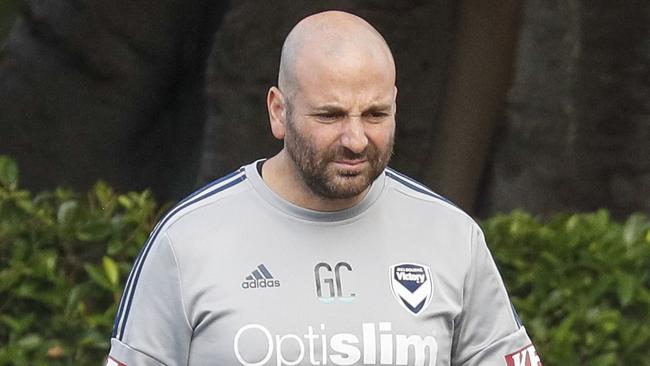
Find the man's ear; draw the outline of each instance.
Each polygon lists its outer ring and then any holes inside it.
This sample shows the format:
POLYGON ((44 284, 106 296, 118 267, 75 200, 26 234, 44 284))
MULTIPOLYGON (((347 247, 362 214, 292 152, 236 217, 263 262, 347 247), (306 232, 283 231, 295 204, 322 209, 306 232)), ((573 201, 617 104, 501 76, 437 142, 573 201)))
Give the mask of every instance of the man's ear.
POLYGON ((285 98, 281 91, 275 86, 269 89, 267 96, 267 107, 269 115, 271 129, 274 137, 280 140, 284 139, 285 133, 286 111, 287 113, 285 98))

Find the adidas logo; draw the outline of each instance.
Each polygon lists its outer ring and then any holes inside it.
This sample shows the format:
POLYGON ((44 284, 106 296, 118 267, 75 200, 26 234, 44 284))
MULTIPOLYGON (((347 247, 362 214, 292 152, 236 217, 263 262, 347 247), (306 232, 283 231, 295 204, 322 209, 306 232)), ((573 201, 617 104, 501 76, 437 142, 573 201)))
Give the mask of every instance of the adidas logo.
POLYGON ((256 288, 271 288, 280 286, 280 281, 274 278, 268 269, 263 265, 265 264, 260 264, 251 274, 246 277, 244 282, 240 285, 245 289, 256 288))

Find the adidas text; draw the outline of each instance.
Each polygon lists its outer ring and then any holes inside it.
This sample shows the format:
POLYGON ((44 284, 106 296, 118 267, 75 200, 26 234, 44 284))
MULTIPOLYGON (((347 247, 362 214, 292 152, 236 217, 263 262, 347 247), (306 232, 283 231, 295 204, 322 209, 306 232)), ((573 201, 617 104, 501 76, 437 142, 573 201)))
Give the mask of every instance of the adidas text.
POLYGON ((266 279, 260 279, 258 280, 251 280, 242 282, 241 286, 245 289, 254 288, 269 288, 280 287, 280 281, 278 280, 266 279))

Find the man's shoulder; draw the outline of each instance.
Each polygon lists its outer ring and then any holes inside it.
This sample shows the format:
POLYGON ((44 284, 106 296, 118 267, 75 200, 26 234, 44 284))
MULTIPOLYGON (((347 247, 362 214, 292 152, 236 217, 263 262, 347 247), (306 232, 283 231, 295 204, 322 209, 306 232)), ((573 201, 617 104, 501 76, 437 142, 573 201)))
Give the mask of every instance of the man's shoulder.
POLYGON ((203 210, 208 209, 212 209, 219 210, 220 204, 247 191, 249 187, 247 184, 243 184, 247 179, 244 166, 234 171, 203 186, 187 196, 170 209, 166 215, 160 220, 159 225, 167 228, 181 221, 186 221, 187 216, 200 216, 203 210))
POLYGON ((447 215, 456 216, 460 219, 469 221, 474 224, 474 219, 454 203, 445 197, 435 192, 424 184, 392 168, 386 168, 385 173, 387 179, 388 187, 394 191, 400 193, 399 197, 407 201, 414 201, 419 205, 428 210, 432 210, 447 215))

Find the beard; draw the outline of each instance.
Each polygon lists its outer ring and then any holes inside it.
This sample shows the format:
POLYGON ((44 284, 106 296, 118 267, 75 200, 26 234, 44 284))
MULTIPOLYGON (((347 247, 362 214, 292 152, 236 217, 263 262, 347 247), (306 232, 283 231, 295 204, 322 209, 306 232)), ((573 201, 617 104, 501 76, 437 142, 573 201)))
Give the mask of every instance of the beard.
POLYGON ((328 200, 347 199, 352 198, 364 192, 385 169, 393 152, 394 138, 392 135, 386 146, 379 147, 370 141, 362 153, 356 153, 341 145, 330 146, 320 152, 308 137, 303 135, 296 129, 290 113, 287 113, 285 140, 285 146, 289 155, 293 161, 305 185, 315 194, 328 200), (353 170, 337 167, 333 163, 340 160, 358 160, 359 158, 368 162, 361 170, 353 170))

